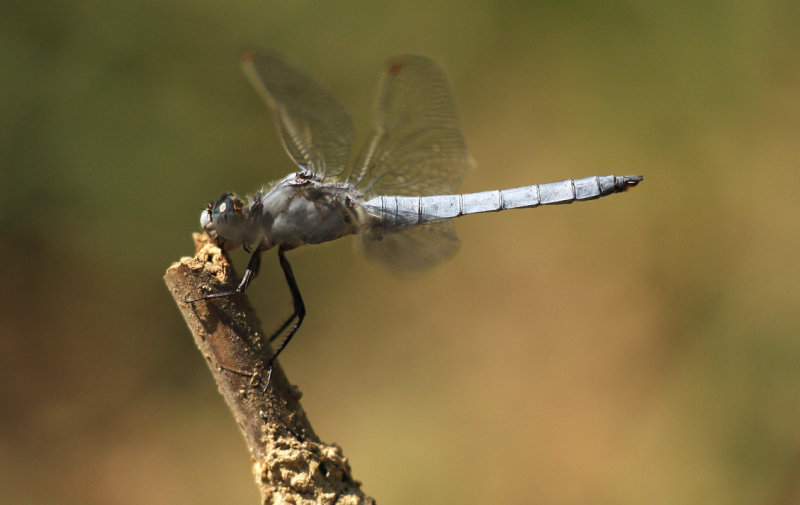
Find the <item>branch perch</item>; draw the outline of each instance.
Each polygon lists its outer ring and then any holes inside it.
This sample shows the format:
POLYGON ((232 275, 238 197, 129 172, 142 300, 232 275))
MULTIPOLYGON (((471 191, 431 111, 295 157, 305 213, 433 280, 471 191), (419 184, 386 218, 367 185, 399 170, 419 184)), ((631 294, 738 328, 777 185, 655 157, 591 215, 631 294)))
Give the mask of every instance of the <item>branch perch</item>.
POLYGON ((301 394, 297 388, 291 386, 277 361, 274 366, 270 388, 264 393, 263 385, 267 375, 266 363, 272 352, 255 312, 244 294, 187 304, 183 300, 236 285, 237 276, 224 253, 204 234, 193 234, 197 251, 195 258, 185 257, 171 266, 163 277, 216 381, 219 390, 232 412, 244 436, 250 451, 253 471, 261 496, 262 504, 336 505, 375 504, 374 500, 360 490, 360 483, 352 478, 349 463, 338 446, 324 443, 317 437, 299 401, 301 394))

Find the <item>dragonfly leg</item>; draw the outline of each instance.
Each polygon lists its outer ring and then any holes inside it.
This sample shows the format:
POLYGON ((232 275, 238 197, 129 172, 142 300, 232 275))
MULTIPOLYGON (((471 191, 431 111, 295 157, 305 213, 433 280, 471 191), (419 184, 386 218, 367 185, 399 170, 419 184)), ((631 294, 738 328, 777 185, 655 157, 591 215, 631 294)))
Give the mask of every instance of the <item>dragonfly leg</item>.
POLYGON ((260 258, 262 251, 260 250, 256 250, 251 257, 246 270, 238 286, 233 290, 226 291, 208 294, 196 298, 183 300, 186 303, 193 303, 198 301, 216 298, 226 297, 241 293, 245 291, 252 280, 258 273, 260 266, 260 258))
POLYGON ((268 388, 271 380, 271 376, 274 362, 278 356, 286 347, 302 323, 306 314, 305 306, 290 265, 285 256, 285 249, 279 248, 278 253, 280 264, 284 272, 286 280, 292 295, 294 308, 294 312, 269 339, 269 343, 273 341, 282 334, 292 321, 296 320, 294 325, 270 358, 267 364, 268 371, 266 383, 264 387, 265 392, 268 388))

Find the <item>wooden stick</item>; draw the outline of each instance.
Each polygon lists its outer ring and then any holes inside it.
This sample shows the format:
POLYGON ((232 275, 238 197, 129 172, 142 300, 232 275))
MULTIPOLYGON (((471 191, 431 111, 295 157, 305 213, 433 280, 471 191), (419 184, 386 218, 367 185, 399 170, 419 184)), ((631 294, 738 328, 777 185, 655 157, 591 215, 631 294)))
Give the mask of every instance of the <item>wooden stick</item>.
POLYGON ((225 254, 204 234, 193 234, 198 253, 194 258, 184 257, 167 270, 164 279, 213 375, 219 389, 244 435, 251 454, 254 474, 264 505, 278 503, 348 505, 376 503, 363 493, 358 482, 353 479, 348 461, 338 446, 320 442, 299 402, 302 393, 289 383, 278 362, 274 365, 270 388, 265 392, 263 386, 267 373, 266 362, 272 352, 254 310, 244 294, 187 304, 184 300, 236 285, 236 275, 225 254))

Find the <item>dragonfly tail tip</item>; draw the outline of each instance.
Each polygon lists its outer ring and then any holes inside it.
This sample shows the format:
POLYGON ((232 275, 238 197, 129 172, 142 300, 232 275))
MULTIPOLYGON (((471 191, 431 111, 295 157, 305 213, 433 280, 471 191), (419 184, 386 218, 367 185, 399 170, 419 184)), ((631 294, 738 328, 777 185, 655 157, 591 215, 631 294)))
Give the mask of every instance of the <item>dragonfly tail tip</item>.
POLYGON ((617 177, 618 183, 622 183, 617 187, 621 186, 623 191, 624 190, 630 187, 636 186, 639 182, 643 181, 644 176, 638 175, 632 175, 628 176, 617 177))

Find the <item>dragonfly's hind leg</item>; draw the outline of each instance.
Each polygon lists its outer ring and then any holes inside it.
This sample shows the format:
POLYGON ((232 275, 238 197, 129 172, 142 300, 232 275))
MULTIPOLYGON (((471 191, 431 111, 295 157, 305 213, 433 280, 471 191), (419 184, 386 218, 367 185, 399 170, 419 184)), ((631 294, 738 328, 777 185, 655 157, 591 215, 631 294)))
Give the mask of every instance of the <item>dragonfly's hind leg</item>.
POLYGON ((233 290, 208 294, 196 298, 183 300, 187 303, 193 303, 198 301, 216 298, 226 297, 241 293, 245 291, 252 280, 258 273, 260 266, 260 257, 263 250, 256 250, 251 257, 246 270, 237 288, 233 290))
MULTIPOLYGON (((295 323, 276 350, 271 356, 267 363, 268 371, 264 391, 269 387, 274 362, 280 354, 286 347, 302 323, 306 314, 305 306, 290 265, 285 256, 284 248, 279 248, 278 253, 280 264, 282 268, 293 299, 294 313, 269 337, 268 341, 272 342, 280 336, 294 321, 295 323)), ((258 274, 262 250, 256 250, 252 255, 241 281, 236 289, 204 295, 193 299, 185 299, 186 304, 204 300, 231 296, 244 292, 254 277, 258 274)))
POLYGON ((264 391, 268 389, 271 379, 271 375, 274 362, 278 356, 286 347, 302 323, 306 314, 305 306, 290 265, 285 256, 285 249, 279 247, 278 252, 280 264, 284 272, 293 299, 294 311, 291 315, 268 340, 272 342, 281 335, 284 331, 292 322, 296 320, 294 325, 277 348, 267 363, 268 373, 264 391))

